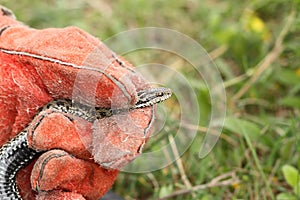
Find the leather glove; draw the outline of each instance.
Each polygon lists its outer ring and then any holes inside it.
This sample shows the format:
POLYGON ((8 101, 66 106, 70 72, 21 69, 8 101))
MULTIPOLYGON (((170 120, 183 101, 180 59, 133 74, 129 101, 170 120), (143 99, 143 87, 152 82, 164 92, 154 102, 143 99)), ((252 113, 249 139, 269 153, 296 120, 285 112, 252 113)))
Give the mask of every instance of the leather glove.
POLYGON ((28 126, 28 143, 31 148, 44 152, 27 166, 19 171, 16 178, 17 186, 23 199, 82 199, 95 200, 104 195, 112 185, 120 169, 139 155, 143 146, 149 135, 154 113, 154 107, 150 107, 133 110, 125 114, 103 118, 93 123, 87 121, 79 117, 49 109, 39 112, 41 108, 51 101, 57 99, 72 99, 79 102, 106 108, 113 106, 133 105, 137 100, 137 91, 150 87, 147 83, 133 68, 127 61, 116 55, 97 39, 85 32, 75 27, 69 27, 61 29, 52 28, 41 30, 32 29, 15 20, 14 15, 7 9, 1 6, 0 16, 0 147, 7 142, 28 126), (74 84, 76 91, 74 96, 74 84))

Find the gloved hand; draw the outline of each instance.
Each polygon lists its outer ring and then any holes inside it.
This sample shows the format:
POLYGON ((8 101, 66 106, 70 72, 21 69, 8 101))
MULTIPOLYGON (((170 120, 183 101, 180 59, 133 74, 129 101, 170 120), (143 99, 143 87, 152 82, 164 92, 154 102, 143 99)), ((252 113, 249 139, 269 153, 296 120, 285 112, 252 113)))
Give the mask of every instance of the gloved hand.
POLYGON ((99 199, 112 185, 118 173, 118 170, 139 155, 142 147, 149 135, 154 113, 153 107, 137 109, 123 115, 115 115, 101 119, 92 124, 78 117, 63 113, 50 110, 39 111, 39 109, 54 99, 73 99, 80 102, 103 107, 133 105, 136 101, 137 91, 149 87, 146 81, 134 71, 131 65, 125 60, 117 56, 98 40, 78 28, 72 27, 61 29, 52 28, 41 30, 31 29, 15 20, 13 14, 3 6, 0 11, 0 147, 14 137, 28 125, 28 141, 29 147, 46 152, 17 173, 17 185, 23 199, 56 199, 85 199, 92 200, 99 199))

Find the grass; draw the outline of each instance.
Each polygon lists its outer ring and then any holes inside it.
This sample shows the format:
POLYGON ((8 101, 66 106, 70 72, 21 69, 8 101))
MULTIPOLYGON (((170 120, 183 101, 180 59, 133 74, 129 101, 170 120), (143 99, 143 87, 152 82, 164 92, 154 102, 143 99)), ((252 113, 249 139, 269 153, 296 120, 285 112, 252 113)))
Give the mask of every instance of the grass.
MULTIPOLYGON (((194 124, 193 128, 199 130, 197 136, 188 150, 175 162, 160 170, 143 174, 121 173, 112 189, 128 200, 137 199, 162 199, 169 195, 169 199, 281 199, 285 197, 299 198, 282 170, 284 165, 290 165, 299 170, 300 162, 299 156, 300 104, 300 29, 299 2, 289 0, 271 0, 239 1, 235 0, 221 1, 198 0, 150 1, 135 0, 97 1, 88 0, 32 1, 0 0, 0 3, 13 10, 19 20, 35 28, 60 27, 75 25, 100 38, 105 39, 120 32, 133 28, 150 26, 174 29, 191 37, 203 46, 214 60, 221 74, 226 88, 227 102, 227 116, 222 134, 214 149, 204 159, 199 159, 198 154, 209 119, 212 106, 209 97, 209 90, 188 63, 169 53, 161 52, 136 52, 125 56, 134 63, 147 63, 153 61, 175 67, 191 84, 197 96, 201 117, 199 124, 194 124)), ((173 113, 167 119, 165 127, 168 137, 157 138, 154 144, 147 147, 149 152, 152 148, 159 148, 161 140, 166 143, 176 134, 176 125, 181 121, 176 107, 172 107, 167 111, 173 113)), ((165 104, 170 107, 171 102, 165 104)), ((173 152, 177 150, 175 145, 173 152)), ((176 99, 171 100, 176 103, 176 99)))

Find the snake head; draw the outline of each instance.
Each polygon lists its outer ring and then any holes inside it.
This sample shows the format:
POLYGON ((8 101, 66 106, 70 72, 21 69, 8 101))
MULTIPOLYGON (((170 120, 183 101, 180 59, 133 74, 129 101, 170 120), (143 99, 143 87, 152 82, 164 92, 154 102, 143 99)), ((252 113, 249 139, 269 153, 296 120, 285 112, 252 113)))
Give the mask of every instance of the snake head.
POLYGON ((138 98, 136 103, 133 107, 134 109, 139 108, 147 107, 161 102, 171 97, 172 93, 171 89, 162 87, 158 87, 160 88, 149 88, 138 92, 137 95, 138 98))

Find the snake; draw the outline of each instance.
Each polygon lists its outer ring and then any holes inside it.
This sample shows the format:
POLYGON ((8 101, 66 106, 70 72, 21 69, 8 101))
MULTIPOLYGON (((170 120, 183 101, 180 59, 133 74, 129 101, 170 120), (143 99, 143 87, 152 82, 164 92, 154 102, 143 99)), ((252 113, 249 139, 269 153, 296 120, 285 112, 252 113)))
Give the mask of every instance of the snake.
MULTIPOLYGON (((28 127, 19 133, 15 138, 4 144, 0 150, 0 200, 23 200, 18 190, 16 183, 16 175, 19 170, 27 165, 35 158, 43 152, 29 147, 27 137, 28 131, 28 127)), ((160 87, 156 88, 150 88, 137 92, 137 101, 134 105, 127 108, 120 108, 114 109, 108 108, 94 107, 79 103, 75 103, 70 100, 65 99, 55 100, 42 107, 41 111, 50 110, 54 112, 60 112, 80 117, 90 122, 117 114, 127 112, 134 109, 148 107, 161 102, 169 98, 172 93, 169 88, 160 87)))

